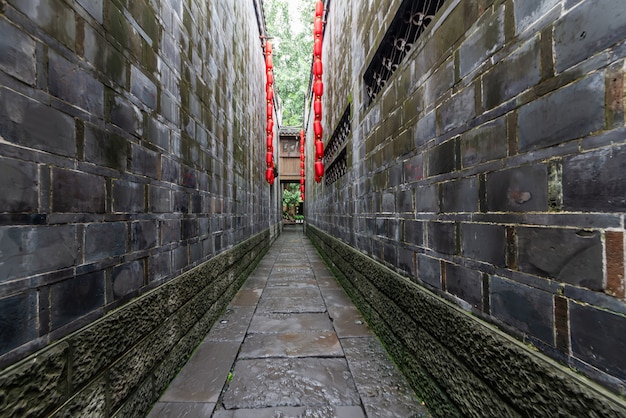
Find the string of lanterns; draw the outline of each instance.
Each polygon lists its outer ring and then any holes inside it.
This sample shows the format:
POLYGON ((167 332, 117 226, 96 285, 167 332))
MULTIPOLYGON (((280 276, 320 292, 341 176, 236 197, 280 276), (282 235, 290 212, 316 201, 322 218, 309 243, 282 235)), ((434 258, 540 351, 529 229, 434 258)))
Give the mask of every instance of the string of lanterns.
POLYGON ((300 135, 300 184, 301 200, 304 201, 305 199, 305 162, 304 164, 305 156, 305 134, 304 130, 300 130, 300 135))
POLYGON ((274 134, 273 136, 274 123, 273 119, 274 101, 274 81, 272 51, 272 45, 270 41, 266 41, 265 46, 266 82, 266 100, 267 114, 266 137, 266 165, 267 167, 265 177, 267 182, 271 185, 273 185, 275 180, 275 169, 273 143, 274 134))
POLYGON ((313 85, 314 101, 313 105, 314 111, 314 122, 313 126, 315 142, 315 165, 314 163, 315 180, 317 183, 321 182, 324 172, 324 165, 323 161, 324 155, 324 145, 322 139, 323 132, 322 119, 322 97, 324 89, 322 78, 323 73, 322 54, 323 31, 324 25, 323 19, 324 5, 322 0, 317 0, 315 8, 315 16, 313 33, 314 35, 314 41, 313 54, 314 58, 313 65, 313 72, 314 78, 313 85))

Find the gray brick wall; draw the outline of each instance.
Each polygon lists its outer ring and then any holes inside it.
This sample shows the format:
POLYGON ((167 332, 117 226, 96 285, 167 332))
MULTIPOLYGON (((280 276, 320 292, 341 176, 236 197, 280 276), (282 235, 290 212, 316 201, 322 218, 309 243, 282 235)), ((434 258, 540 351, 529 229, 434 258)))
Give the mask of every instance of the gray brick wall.
MULTIPOLYGON (((307 183, 307 222, 401 274, 429 292, 454 303, 481 320, 494 323, 510 335, 536 347, 542 353, 622 396, 626 395, 623 361, 615 354, 623 350, 623 334, 614 330, 626 326, 624 230, 625 180, 625 74, 626 10, 620 0, 512 0, 501 2, 476 0, 446 3, 373 102, 369 105, 362 78, 401 1, 331 2, 324 42, 325 82, 333 86, 324 97, 324 127, 335 127, 340 117, 335 111, 352 102, 353 114, 346 175, 330 185, 307 183), (393 223, 402 225, 403 234, 393 235, 393 223), (408 147, 403 143, 407 131, 414 140, 408 147)), ((396 283, 399 293, 405 284, 396 283)))
MULTIPOLYGON (((161 289, 186 271, 201 266, 252 237, 265 236, 265 246, 278 231, 278 186, 271 188, 264 182, 265 74, 257 13, 260 2, 196 1, 0 0, 0 178, 0 350, 0 385, 9 384, 4 371, 27 356, 38 359, 46 345, 81 332, 112 311, 123 312, 136 301, 166 310, 161 300, 142 301, 146 292, 161 289)), ((112 372, 110 382, 124 386, 110 403, 102 396, 102 382, 91 380, 106 360, 79 381, 60 389, 62 398, 49 397, 52 403, 75 397, 72 408, 91 397, 81 385, 89 385, 94 399, 114 412, 145 379, 144 375, 131 382, 112 372)), ((34 417, 52 411, 50 404, 32 411, 34 417)), ((102 340, 101 348, 108 349, 119 342, 102 340)), ((73 360, 76 374, 83 370, 80 361, 98 360, 73 360)), ((59 371, 59 381, 67 381, 68 368, 59 371)), ((179 354, 188 353, 195 336, 179 354)), ((5 414, 6 396, 0 407, 0 416, 5 414)), ((153 370, 159 358, 143 371, 153 370)))

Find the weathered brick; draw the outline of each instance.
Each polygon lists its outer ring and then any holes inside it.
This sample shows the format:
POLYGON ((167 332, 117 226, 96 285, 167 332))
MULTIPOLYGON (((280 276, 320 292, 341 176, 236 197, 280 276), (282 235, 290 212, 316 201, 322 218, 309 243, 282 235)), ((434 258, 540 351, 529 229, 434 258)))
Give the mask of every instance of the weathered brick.
POLYGON ((77 65, 70 62, 52 50, 50 50, 48 59, 49 67, 49 90, 51 94, 98 117, 102 117, 104 110, 104 86, 91 75, 77 65))
POLYGON ((131 237, 130 242, 131 250, 136 251, 141 251, 155 247, 157 245, 158 237, 157 225, 156 221, 138 221, 131 224, 131 237))
POLYGON ((131 92, 142 102, 151 109, 156 109, 157 103, 157 88, 154 82, 138 68, 134 66, 131 66, 131 92))
POLYGON ((161 221, 160 223, 161 245, 165 245, 177 242, 181 240, 181 220, 168 220, 166 221, 161 221))
MULTIPOLYGON (((4 354, 17 347, 28 342, 38 336, 38 320, 37 293, 32 291, 7 298, 0 299, 0 309, 3 318, 0 322, 0 332, 3 336, 0 340, 0 354, 4 354)), ((0 380, 0 387, 2 387, 2 380, 0 380)))
POLYGON ((138 145, 133 145, 132 150, 132 168, 133 172, 153 179, 157 179, 159 166, 158 163, 158 154, 155 152, 138 145))
POLYGON ((126 171, 128 158, 130 154, 128 142, 123 138, 119 136, 102 130, 90 124, 85 124, 85 160, 91 163, 100 165, 121 171, 126 171))
POLYGON ((0 184, 0 206, 3 212, 35 212, 38 208, 38 170, 35 164, 17 160, 5 158, 0 158, 0 176, 3 180, 0 184))
POLYGON ((456 224, 449 222, 428 222, 428 246, 435 251, 447 254, 456 254, 456 224))
POLYGON ((105 209, 105 178, 95 175, 71 170, 57 169, 53 169, 52 174, 52 210, 55 212, 64 212, 73 213, 77 212, 98 213, 104 213, 105 209))
POLYGON ((452 263, 444 263, 446 282, 446 290, 450 293, 458 297, 471 305, 475 309, 481 310, 483 305, 482 282, 481 273, 452 263))
POLYGON ((170 251, 151 255, 148 260, 148 282, 158 281, 163 279, 167 277, 171 274, 172 268, 172 255, 170 251))
POLYGON ((76 0, 98 23, 103 23, 103 0, 76 0))
POLYGON ((541 63, 540 38, 535 36, 510 55, 495 65, 493 69, 483 76, 483 105, 485 109, 491 109, 514 97, 525 90, 533 86, 539 82, 541 78, 541 63))
POLYGON ((85 262, 91 262, 122 255, 126 252, 127 233, 126 224, 122 222, 95 223, 87 225, 85 229, 85 262))
POLYGON ((434 72, 425 82, 424 92, 417 92, 424 96, 423 98, 425 105, 430 105, 437 102, 445 92, 452 88, 455 78, 454 69, 455 71, 453 56, 437 68, 434 72))
POLYGON ((441 183, 441 197, 440 210, 443 212, 474 212, 478 211, 479 193, 478 195, 479 184, 477 176, 463 179, 441 183))
POLYGON ((607 279, 606 288, 607 292, 621 299, 625 298, 625 285, 624 281, 625 269, 625 261, 624 234, 622 231, 606 231, 605 235, 606 247, 605 251, 606 255, 606 270, 607 279))
POLYGON ((55 38, 62 42, 65 46, 73 50, 75 46, 76 35, 75 18, 74 12, 70 8, 70 7, 60 0, 51 0, 43 2, 39 0, 9 0, 11 4, 27 16, 35 23, 55 38))
POLYGON ((405 220, 404 225, 404 234, 403 238, 405 242, 417 246, 423 245, 424 241, 424 223, 420 221, 405 220))
POLYGON ((492 54, 504 45, 504 6, 499 6, 494 13, 488 16, 483 16, 478 23, 476 31, 473 33, 464 41, 459 50, 459 64, 460 76, 463 78, 480 65, 492 54))
POLYGON ((496 276, 491 279, 490 288, 491 312, 494 317, 510 325, 551 345, 554 345, 553 318, 553 302, 552 297, 549 293, 520 284, 496 276))
POLYGON ((382 198, 382 211, 386 213, 395 213, 396 210, 395 195, 394 193, 383 193, 382 198))
POLYGON ((425 115, 418 120, 415 126, 414 132, 415 138, 415 147, 418 148, 423 145, 436 136, 436 111, 432 111, 425 115))
POLYGON ((145 208, 144 191, 144 184, 123 180, 115 180, 113 183, 112 189, 113 211, 120 213, 136 213, 143 212, 145 208))
POLYGON ((6 88, 0 87, 0 134, 6 141, 20 145, 67 156, 76 156, 75 124, 72 118, 52 108, 6 88))
POLYGON ((623 331, 626 326, 626 317, 596 308, 591 306, 583 305, 573 302, 570 306, 570 325, 572 345, 572 353, 583 360, 603 370, 618 376, 622 379, 626 378, 626 359, 623 354, 626 350, 626 335, 623 331))
POLYGON ((167 126, 161 123, 153 118, 150 118, 148 122, 148 140, 153 144, 167 151, 170 149, 170 132, 167 126))
POLYGON ((563 206, 565 210, 582 211, 626 211, 626 185, 623 174, 626 170, 626 146, 621 146, 603 149, 589 153, 563 158, 563 206))
POLYGON ((594 290, 603 290, 603 253, 601 235, 598 231, 592 231, 558 228, 517 228, 518 244, 518 255, 519 269, 525 272, 588 288, 594 290))
POLYGON ((403 181, 407 183, 411 183, 417 181, 422 180, 424 176, 424 154, 419 154, 409 159, 403 163, 403 181))
POLYGON ((501 117, 496 120, 480 126, 462 135, 461 140, 461 159, 463 168, 470 167, 485 162, 506 157, 507 153, 507 126, 505 117, 501 117))
POLYGON ((519 34, 534 24, 546 14, 549 10, 558 5, 559 0, 529 0, 527 1, 518 1, 513 4, 515 20, 515 33, 519 34))
POLYGON ((429 176, 431 176, 448 173, 456 170, 460 164, 458 160, 458 151, 457 147, 458 141, 457 139, 451 139, 431 149, 428 154, 429 168, 429 176))
POLYGON ((68 267, 76 264, 78 249, 78 244, 76 240, 76 227, 72 225, 56 226, 14 227, 0 228, 0 281, 4 281, 68 267))
POLYGON ((548 208, 548 191, 547 167, 543 164, 537 165, 525 166, 491 173, 487 175, 486 183, 487 199, 487 209, 490 211, 502 212, 515 211, 546 211, 548 208))
POLYGON ((414 213, 414 197, 413 190, 407 190, 405 191, 400 191, 396 193, 397 199, 397 212, 404 213, 414 213))
POLYGON ((101 71, 116 84, 125 87, 127 83, 127 71, 128 64, 124 55, 108 42, 106 38, 101 35, 89 25, 84 25, 84 39, 83 43, 85 59, 101 71))
POLYGON ((441 260, 430 257, 423 254, 418 254, 418 278, 424 282, 430 284, 436 288, 440 289, 442 288, 441 267, 441 260))
POLYGON ((445 101, 439 109, 440 128, 442 133, 462 126, 468 123, 476 115, 475 102, 475 90, 473 85, 452 96, 448 101, 445 101))
POLYGON ((461 237, 462 241, 461 254, 466 257, 496 265, 502 267, 505 265, 506 234, 504 226, 485 224, 464 224, 461 224, 461 237))
POLYGON ((140 260, 138 260, 113 268, 111 275, 111 286, 114 299, 116 300, 124 296, 141 288, 144 284, 144 263, 140 260))
POLYGON ((417 213, 424 212, 439 212, 439 200, 438 187, 435 185, 430 185, 428 186, 420 186, 416 187, 415 191, 415 195, 416 201, 415 206, 417 213))
POLYGON ((111 111, 111 122, 115 124, 130 134, 137 136, 141 136, 143 132, 143 117, 140 110, 128 100, 116 94, 113 99, 111 111))
POLYGON ((572 139, 583 137, 603 128, 605 119, 604 108, 605 86, 603 73, 596 73, 532 102, 520 108, 518 120, 519 132, 519 151, 529 151, 562 143, 572 139))
POLYGON ((104 306, 105 297, 104 276, 104 271, 99 271, 82 275, 55 284, 50 287, 50 314, 51 328, 56 329, 104 306))
POLYGON ((557 70, 560 72, 594 55, 626 37, 626 25, 624 25, 624 6, 621 0, 600 0, 595 2, 587 1, 570 11, 555 24, 555 50, 557 70))
POLYGON ((4 19, 0 19, 0 69, 5 72, 31 85, 35 83, 36 71, 36 42, 28 35, 21 31, 4 19))

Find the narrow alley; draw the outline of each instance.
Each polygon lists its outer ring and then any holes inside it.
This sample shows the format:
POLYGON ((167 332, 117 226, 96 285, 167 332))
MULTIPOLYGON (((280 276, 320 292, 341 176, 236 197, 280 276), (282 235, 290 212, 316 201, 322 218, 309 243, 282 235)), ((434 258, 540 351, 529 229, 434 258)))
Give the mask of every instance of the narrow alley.
POLYGON ((150 412, 149 418, 172 417, 257 418, 286 417, 329 417, 348 418, 371 417, 428 417, 428 413, 348 297, 319 256, 313 245, 303 233, 301 224, 284 227, 283 232, 247 280, 227 309, 150 412))

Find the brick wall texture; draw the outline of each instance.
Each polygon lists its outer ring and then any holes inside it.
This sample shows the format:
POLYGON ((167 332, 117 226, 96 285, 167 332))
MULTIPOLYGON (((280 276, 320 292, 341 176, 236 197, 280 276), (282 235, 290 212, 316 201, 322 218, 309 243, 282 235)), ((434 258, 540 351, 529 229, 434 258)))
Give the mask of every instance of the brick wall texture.
MULTIPOLYGON (((444 330, 454 317, 449 302, 471 315, 464 318, 502 331, 527 345, 529 355, 537 351, 612 393, 622 412, 626 383, 626 305, 624 301, 624 230, 626 206, 626 131, 624 110, 626 39, 626 8, 621 0, 481 0, 445 1, 432 21, 373 101, 369 102, 363 77, 403 1, 345 1, 330 1, 324 38, 324 126, 329 138, 349 103, 352 110, 351 134, 347 147, 348 168, 346 174, 331 185, 307 183, 306 219, 315 241, 332 238, 399 274, 385 276, 385 282, 357 266, 346 267, 340 253, 326 242, 329 260, 335 261, 349 280, 356 273, 365 277, 352 283, 362 308, 382 325, 379 329, 405 344, 396 360, 408 368, 424 360, 417 357, 453 336, 421 325, 421 321, 439 321, 444 330), (409 306, 432 296, 447 308, 417 319, 409 306), (377 299, 382 292, 389 301, 402 298, 410 287, 413 299, 387 313, 377 299), (412 332, 424 347, 408 347, 404 332, 412 332)), ((437 363, 438 369, 421 369, 421 392, 429 401, 448 398, 460 414, 474 414, 453 386, 459 383, 452 366, 437 363)), ((497 383, 476 370, 480 365, 470 367, 479 384, 493 385, 497 396, 518 415, 530 413, 510 400, 505 381, 497 383)), ((452 364, 469 362, 461 351, 470 347, 443 344, 452 364)), ((487 338, 472 349, 479 358, 499 340, 487 338)), ((503 361, 502 368, 489 368, 488 373, 512 373, 503 361)), ((309 139, 308 156, 314 153, 309 139)), ((510 416, 500 411, 493 416, 510 416)))
POLYGON ((241 278, 278 232, 278 191, 264 182, 265 122, 265 68, 260 36, 264 30, 259 1, 125 0, 0 0, 0 270, 0 416, 42 416, 57 412, 64 417, 114 414, 137 416, 162 388, 226 301, 241 278), (39 400, 30 396, 43 387, 39 400))

